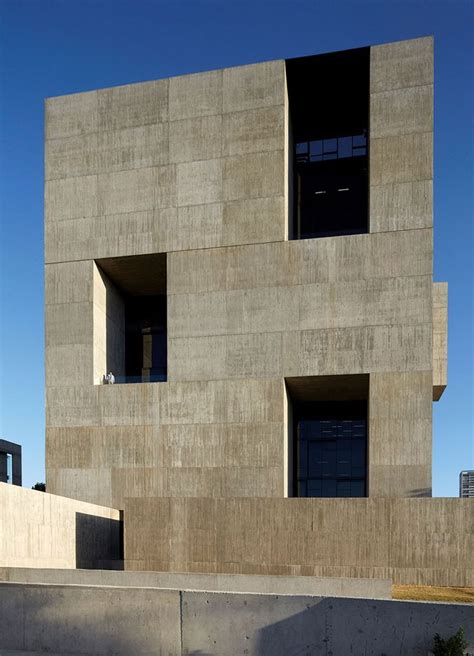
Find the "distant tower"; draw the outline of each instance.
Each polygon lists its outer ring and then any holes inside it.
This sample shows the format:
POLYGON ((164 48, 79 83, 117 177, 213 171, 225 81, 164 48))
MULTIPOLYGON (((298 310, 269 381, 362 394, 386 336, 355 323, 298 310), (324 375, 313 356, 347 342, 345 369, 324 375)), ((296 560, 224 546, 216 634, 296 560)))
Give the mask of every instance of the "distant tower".
POLYGON ((459 498, 474 498, 474 470, 465 470, 460 472, 459 481, 459 498))

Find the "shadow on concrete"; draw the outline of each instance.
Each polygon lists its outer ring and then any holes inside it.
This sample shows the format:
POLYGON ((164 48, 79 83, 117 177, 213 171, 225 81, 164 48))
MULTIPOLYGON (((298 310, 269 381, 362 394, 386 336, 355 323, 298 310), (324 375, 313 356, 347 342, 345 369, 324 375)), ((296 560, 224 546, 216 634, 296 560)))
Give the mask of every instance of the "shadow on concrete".
POLYGON ((474 609, 454 605, 422 604, 415 602, 398 603, 394 601, 332 598, 322 600, 317 604, 308 604, 304 610, 256 631, 253 654, 270 654, 274 656, 338 656, 342 654, 364 654, 368 656, 398 656, 402 654, 425 656, 432 647, 434 634, 439 631, 451 636, 463 623, 468 639, 472 637, 474 630, 474 609))
POLYGON ((97 599, 97 593, 86 587, 22 585, 16 586, 17 590, 0 590, 2 597, 13 597, 17 602, 19 613, 6 613, 11 621, 9 629, 0 621, 0 655, 5 653, 4 648, 10 648, 13 654, 24 654, 30 656, 40 656, 46 652, 54 656, 82 656, 86 655, 95 656, 106 654, 117 656, 146 655, 153 653, 161 653, 159 641, 145 634, 138 618, 133 616, 134 605, 121 607, 122 602, 128 591, 98 590, 104 598, 97 599))
POLYGON ((123 520, 118 520, 81 513, 76 513, 76 569, 123 569, 123 520))
POLYGON ((416 489, 410 490, 409 494, 407 495, 410 497, 426 497, 431 498, 432 496, 432 488, 419 488, 421 489, 416 489))

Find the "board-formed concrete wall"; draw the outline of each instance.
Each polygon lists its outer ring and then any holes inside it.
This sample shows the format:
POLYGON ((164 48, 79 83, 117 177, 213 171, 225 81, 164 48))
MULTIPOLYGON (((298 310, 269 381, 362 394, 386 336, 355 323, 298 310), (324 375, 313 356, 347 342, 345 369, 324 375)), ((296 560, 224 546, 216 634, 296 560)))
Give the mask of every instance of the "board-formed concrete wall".
POLYGON ((189 571, 259 574, 391 578, 394 583, 448 586, 474 586, 474 571, 472 555, 474 551, 474 504, 469 500, 444 498, 432 499, 375 498, 371 499, 214 499, 143 498, 127 500, 125 514, 125 568, 130 570, 189 571))
POLYGON ((45 585, 0 583, 0 651, 6 656, 34 656, 42 654, 103 656, 107 654, 143 656, 153 654, 168 656, 203 654, 210 656, 235 656, 242 653, 251 656, 295 656, 301 654, 356 654, 396 656, 403 654, 425 656, 433 643, 434 633, 440 633, 445 639, 463 626, 468 640, 474 641, 474 609, 471 605, 354 599, 342 599, 307 596, 283 596, 167 591, 158 589, 45 585))
POLYGON ((51 492, 123 509, 125 497, 285 497, 288 493, 288 440, 284 377, 369 374, 368 496, 429 496, 431 492, 431 397, 439 398, 446 358, 438 287, 433 307, 432 146, 433 43, 431 37, 372 47, 370 53, 370 205, 368 234, 288 242, 290 126, 284 61, 270 62, 48 99, 46 103, 46 179, 45 200, 46 290, 47 484, 51 492), (123 364, 121 300, 107 309, 103 293, 113 287, 98 270, 96 259, 166 253, 168 309, 168 383, 99 386, 108 361, 118 374, 123 364))
POLYGON ((119 511, 21 487, 0 483, 0 567, 64 568, 89 567, 118 567, 121 563, 122 530, 119 511))

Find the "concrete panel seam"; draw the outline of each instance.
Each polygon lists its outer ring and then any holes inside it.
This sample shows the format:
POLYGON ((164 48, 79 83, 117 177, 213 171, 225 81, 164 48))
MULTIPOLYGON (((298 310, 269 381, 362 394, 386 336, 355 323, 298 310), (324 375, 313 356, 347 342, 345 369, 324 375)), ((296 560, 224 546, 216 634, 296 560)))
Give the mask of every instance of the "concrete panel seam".
MULTIPOLYGON (((262 291, 275 289, 276 287, 291 288, 318 286, 345 285, 347 281, 337 280, 324 281, 285 283, 279 284, 277 281, 272 285, 252 287, 248 285, 242 288, 234 287, 231 289, 215 289, 202 291, 180 292, 175 292, 169 291, 167 296, 189 296, 196 297, 215 294, 229 294, 233 292, 252 290, 257 289, 262 291)), ((411 280, 415 278, 433 278, 429 272, 422 274, 412 274, 405 276, 398 276, 390 275, 377 277, 375 280, 379 281, 394 280, 411 280)), ((374 278, 361 276, 357 278, 357 282, 374 280, 374 278)), ((302 328, 296 327, 293 331, 300 331, 302 328)), ((288 332, 286 331, 264 331, 267 332, 288 332)), ((362 325, 370 327, 370 323, 362 325)), ((280 242, 265 242, 268 243, 282 243, 280 242)), ((230 333, 233 334, 243 334, 241 333, 230 333)), ((183 251, 173 251, 177 253, 183 251)), ((209 250, 218 250, 214 248, 209 250)), ((63 305, 69 305, 67 302, 63 305)), ((348 326, 352 328, 357 326, 348 326)), ((372 233, 375 234, 383 234, 381 233, 372 233)), ((379 324, 372 324, 378 326, 379 324)))
MULTIPOLYGON (((61 180, 69 180, 88 177, 122 173, 146 169, 157 168, 172 167, 181 164, 192 164, 217 160, 224 160, 257 155, 267 155, 270 153, 284 153, 284 148, 277 148, 272 150, 254 151, 250 153, 238 154, 201 159, 194 159, 184 162, 171 162, 163 164, 140 166, 122 169, 104 170, 99 169, 90 173, 78 175, 70 175, 58 177, 53 177, 45 178, 45 181, 50 182, 61 180)), ((252 200, 259 197, 252 196, 252 200)), ((225 202, 239 202, 230 200, 225 202)), ((202 203, 203 206, 210 203, 202 203)), ((83 217, 74 217, 78 219, 83 217)), ((267 198, 267 195, 262 198, 267 198)))
MULTIPOLYGON (((268 335, 312 332, 310 333, 333 331, 347 331, 359 329, 377 328, 388 325, 392 326, 409 327, 415 327, 432 325, 432 321, 420 321, 419 323, 405 322, 398 324, 394 324, 383 322, 379 324, 361 324, 357 325, 340 326, 333 328, 305 328, 297 327, 293 329, 277 330, 253 331, 197 335, 191 335, 175 337, 171 337, 168 339, 172 341, 183 340, 191 340, 206 339, 224 337, 228 338, 236 336, 242 336, 259 334, 260 335, 268 335)), ((209 378, 205 378, 207 383, 209 378)), ((187 380, 185 382, 191 382, 187 380)))
POLYGON ((179 622, 180 644, 180 653, 182 656, 183 652, 183 592, 181 589, 179 592, 179 622))
POLYGON ((384 90, 378 91, 371 91, 369 96, 373 96, 390 92, 404 91, 402 90, 408 89, 423 88, 434 87, 434 83, 428 83, 430 84, 409 85, 401 87, 392 88, 384 90))

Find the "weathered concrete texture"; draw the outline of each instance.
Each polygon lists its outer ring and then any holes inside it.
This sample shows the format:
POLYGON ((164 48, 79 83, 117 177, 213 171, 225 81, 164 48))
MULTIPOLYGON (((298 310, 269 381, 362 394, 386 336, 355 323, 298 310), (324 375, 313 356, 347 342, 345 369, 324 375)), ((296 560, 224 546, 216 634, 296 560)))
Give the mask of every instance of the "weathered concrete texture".
POLYGON ((387 579, 328 578, 304 576, 269 576, 230 574, 211 574, 164 572, 147 572, 96 570, 22 569, 14 568, 0 568, 0 581, 23 583, 64 584, 151 588, 204 591, 291 595, 304 595, 380 599, 391 599, 391 581, 387 579))
POLYGON ((371 93, 429 85, 433 84, 434 75, 433 68, 433 36, 420 38, 379 45, 371 47, 371 93))
POLYGON ((371 47, 370 104, 370 232, 378 232, 432 227, 432 143, 433 121, 433 40, 428 38, 371 47))
POLYGON ((195 593, 183 593, 183 654, 205 653, 210 655, 233 656, 237 654, 285 656, 304 654, 357 654, 395 656, 405 654, 425 656, 433 645, 433 634, 438 632, 444 637, 452 635, 463 624, 468 638, 472 641, 474 634, 474 609, 468 605, 426 604, 411 602, 330 599, 270 597, 195 593))
POLYGON ((179 383, 52 388, 47 391, 47 482, 49 490, 68 496, 110 505, 113 499, 122 509, 124 496, 279 496, 283 495, 284 475, 282 467, 284 444, 283 402, 284 386, 282 380, 210 381, 206 383, 179 383))
POLYGON ((432 363, 431 326, 431 278, 432 236, 430 230, 420 230, 416 240, 404 232, 315 240, 298 241, 174 253, 169 254, 169 380, 181 380, 338 374, 431 369, 432 363))
POLYGON ((81 567, 95 567, 108 561, 111 567, 116 560, 116 567, 120 558, 121 529, 120 514, 118 510, 85 503, 37 491, 0 483, 0 567, 70 568, 81 567))
POLYGON ((180 622, 180 592, 135 588, 38 585, 0 583, 0 648, 23 651, 27 653, 89 654, 94 655, 118 654, 144 656, 154 655, 173 656, 181 653, 180 622))
POLYGON ((428 370, 423 372, 379 373, 370 376, 369 401, 368 479, 369 483, 369 496, 412 497, 431 496, 432 372, 428 370))
POLYGON ((447 333, 448 315, 448 283, 434 283, 433 286, 433 400, 438 401, 447 385, 447 357, 448 337, 447 333))
POLYGON ((292 596, 171 591, 154 589, 72 585, 45 585, 0 583, 0 648, 3 654, 29 654, 35 656, 44 653, 101 656, 112 653, 125 656, 205 654, 218 656, 255 655, 290 656, 304 653, 319 654, 357 654, 397 656, 402 653, 424 656, 433 644, 433 636, 437 631, 444 637, 452 636, 462 624, 469 641, 474 638, 474 609, 468 605, 358 599, 342 599, 311 596, 292 596))
POLYGON ((283 202, 286 192, 286 178, 284 173, 285 125, 284 61, 277 61, 226 70, 120 87, 49 100, 46 104, 45 210, 46 220, 46 262, 53 262, 158 252, 285 239, 286 215, 283 202), (246 211, 235 213, 235 202, 246 203, 246 211), (263 208, 264 214, 256 223, 248 213, 260 215, 263 208))
POLYGON ((140 570, 243 573, 250 574, 293 575, 391 578, 396 583, 472 586, 474 582, 474 570, 471 555, 474 548, 474 506, 469 500, 449 499, 395 499, 384 498, 362 499, 126 499, 125 520, 125 569, 140 570))

